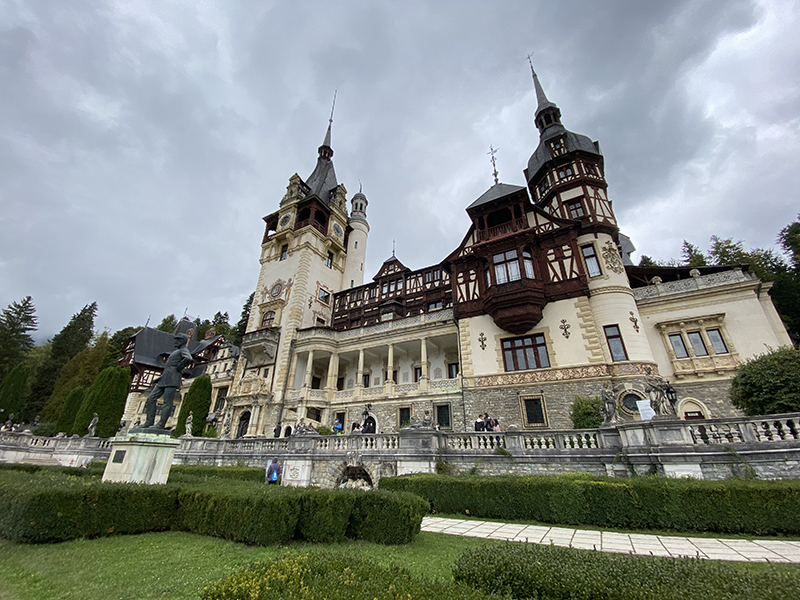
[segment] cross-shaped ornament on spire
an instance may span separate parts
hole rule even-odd
[[[487,154],[491,155],[491,162],[493,166],[493,171],[494,183],[497,184],[499,183],[498,174],[496,167],[496,160],[495,155],[497,152],[499,150],[492,147],[494,146],[490,145],[490,150]]]

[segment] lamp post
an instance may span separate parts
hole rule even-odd
[[[676,391],[672,386],[668,384],[666,391],[666,396],[671,405],[675,404],[677,400],[677,395]]]
[[[362,416],[362,426],[364,425],[366,421],[369,417],[372,406],[371,404],[367,404],[361,416]]]

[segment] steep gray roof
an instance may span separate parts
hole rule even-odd
[[[525,187],[502,183],[497,183],[491,187],[475,201],[467,207],[467,210],[492,202],[498,199],[526,189]]]
[[[326,204],[329,202],[332,190],[336,188],[338,184],[332,160],[333,151],[331,145],[331,124],[329,124],[323,143],[320,147],[318,160],[314,170],[305,182],[309,189],[306,197],[313,195],[317,196]]]
[[[528,164],[528,177],[532,178],[544,164],[553,159],[550,150],[545,142],[551,139],[563,135],[565,139],[567,152],[571,152],[579,150],[597,155],[602,156],[598,144],[585,135],[577,134],[566,130],[562,125],[558,124],[547,128],[541,137],[540,142],[537,148],[530,158]]]

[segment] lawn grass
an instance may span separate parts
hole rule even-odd
[[[40,600],[71,599],[80,600],[199,599],[205,586],[252,562],[277,557],[286,547],[256,547],[205,536],[181,532],[164,532],[71,541],[57,544],[29,545],[0,540],[0,600]],[[466,548],[485,544],[485,540],[421,532],[413,543],[400,546],[386,546],[364,542],[318,545],[297,543],[288,547],[310,553],[332,549],[366,557],[382,565],[394,564],[407,568],[416,576],[450,580],[452,564]]]

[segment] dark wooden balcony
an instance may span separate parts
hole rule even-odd
[[[496,324],[506,331],[516,334],[521,334],[528,331],[541,321],[543,309],[547,301],[544,291],[544,281],[524,278],[517,280],[489,287],[484,294],[484,305]]]

